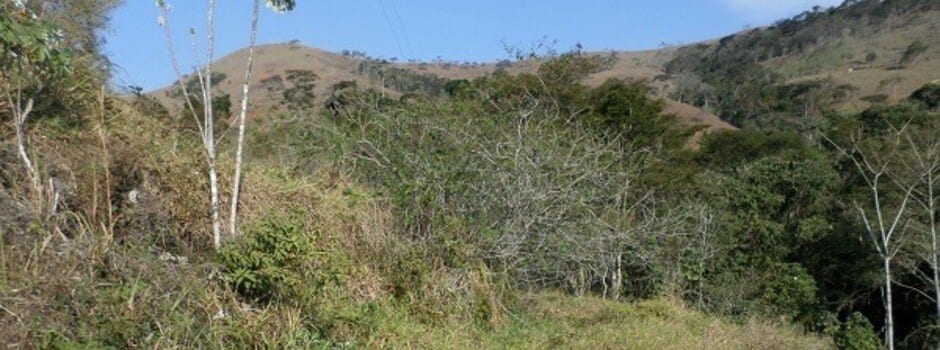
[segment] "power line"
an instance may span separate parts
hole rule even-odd
[[[394,13],[397,18],[402,35],[404,38],[405,43],[409,53],[413,58],[415,55],[410,39],[402,18],[399,12],[396,0],[390,0]]]
[[[387,23],[388,24],[401,56],[405,55],[401,42],[399,39],[395,29],[385,5],[382,0],[378,0]]]

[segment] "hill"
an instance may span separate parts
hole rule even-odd
[[[770,26],[736,33],[717,40],[679,48],[671,61],[664,65],[664,79],[672,83],[670,96],[714,111],[728,121],[739,126],[785,129],[799,129],[817,125],[826,112],[817,106],[825,105],[839,112],[857,112],[877,104],[898,102],[926,84],[940,79],[940,39],[936,34],[940,28],[940,4],[930,0],[852,0],[832,8],[815,8],[788,19],[781,20]]]
[[[708,130],[732,129],[744,125],[766,124],[794,126],[792,121],[765,121],[780,113],[815,115],[823,112],[806,108],[808,100],[818,101],[844,112],[858,112],[876,103],[902,100],[919,88],[940,78],[940,37],[931,34],[940,30],[940,10],[935,2],[919,0],[865,1],[850,1],[829,9],[816,8],[770,26],[736,33],[723,38],[684,46],[649,51],[589,53],[605,60],[606,64],[583,80],[587,86],[597,86],[612,78],[645,81],[652,86],[654,95],[664,98],[669,112],[688,125],[705,125]],[[252,89],[253,109],[267,113],[283,109],[285,91],[295,86],[297,77],[312,77],[305,87],[309,104],[320,106],[335,84],[354,81],[358,86],[375,89],[395,98],[412,93],[441,94],[447,81],[463,79],[471,80],[503,68],[512,74],[535,72],[541,63],[539,59],[509,60],[493,63],[412,62],[404,63],[371,58],[357,52],[338,54],[293,43],[259,46],[256,57],[257,67]],[[218,92],[237,103],[247,50],[240,50],[218,60],[214,68],[221,76]],[[173,111],[182,106],[174,96],[177,89],[172,86],[150,93]],[[767,94],[768,87],[781,86],[771,99],[742,94],[736,86],[750,86],[745,92]]]
[[[358,86],[375,89],[395,98],[414,92],[443,93],[444,85],[451,80],[471,80],[504,68],[511,74],[534,73],[540,65],[540,60],[505,61],[489,64],[433,63],[398,63],[358,56],[337,54],[297,44],[271,44],[257,47],[255,59],[255,72],[251,89],[252,110],[268,115],[285,109],[284,92],[297,86],[292,77],[303,73],[314,78],[312,86],[307,92],[312,106],[321,106],[334,86],[344,82],[355,82]],[[609,62],[605,67],[589,75],[583,82],[588,86],[596,87],[609,79],[623,79],[633,81],[646,81],[656,88],[655,93],[662,96],[667,84],[653,79],[661,74],[662,66],[672,58],[672,49],[650,51],[594,53],[588,55],[603,57]],[[236,104],[241,95],[241,81],[248,50],[239,50],[216,61],[212,70],[221,77],[216,85],[216,94],[227,95],[231,103]],[[679,121],[690,126],[700,125],[711,131],[735,128],[717,116],[697,107],[665,98],[666,106],[665,112],[676,115]],[[176,84],[148,93],[173,112],[183,108]],[[192,86],[190,90],[195,91],[191,77],[184,77]],[[702,136],[698,132],[695,140]]]

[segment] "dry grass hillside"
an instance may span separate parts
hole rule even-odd
[[[940,10],[930,10],[909,15],[890,18],[868,35],[853,35],[847,34],[840,38],[832,39],[802,55],[790,56],[768,62],[765,64],[781,73],[793,82],[824,78],[831,78],[838,84],[847,84],[859,89],[842,106],[848,110],[858,110],[870,105],[870,101],[882,100],[897,101],[908,97],[912,92],[926,84],[940,80],[940,25]],[[905,54],[911,46],[919,42],[924,46],[923,51],[906,61]]]
[[[285,76],[289,70],[301,70],[314,72],[318,77],[314,93],[318,96],[324,96],[331,85],[344,81],[355,81],[362,86],[370,86],[378,88],[379,84],[371,82],[365,77],[354,73],[359,62],[355,59],[304,46],[285,44],[261,45],[256,48],[255,63],[252,80],[252,102],[255,110],[264,110],[278,104],[280,97],[265,86],[264,82],[275,76]],[[226,75],[226,79],[216,86],[218,91],[232,96],[233,102],[240,98],[244,72],[248,52],[246,48],[225,56],[214,63],[213,70]],[[177,91],[177,86],[173,85],[150,93],[171,110],[179,110],[182,106],[180,101],[172,97],[171,93]],[[184,76],[184,80],[191,79]]]
[[[346,56],[296,44],[271,44],[259,46],[256,50],[254,75],[252,79],[251,95],[253,116],[279,110],[282,101],[281,92],[284,86],[272,88],[271,82],[285,77],[292,71],[307,71],[315,73],[317,78],[313,92],[317,106],[321,105],[332,86],[340,82],[355,81],[359,86],[378,89],[394,97],[401,96],[401,92],[384,87],[382,83],[362,72],[359,68],[364,59]],[[653,80],[661,73],[663,65],[671,59],[674,50],[670,47],[665,49],[633,52],[612,52],[591,54],[611,57],[611,64],[605,69],[590,75],[584,82],[589,86],[598,86],[608,79],[643,80],[650,82],[660,96],[668,86],[667,82]],[[473,79],[495,71],[499,64],[407,63],[387,63],[391,67],[406,70],[418,75],[425,75],[447,79]],[[234,106],[241,95],[241,83],[248,50],[239,50],[218,60],[213,67],[214,72],[223,73],[226,78],[216,85],[217,92],[230,95]],[[666,99],[666,112],[677,116],[680,121],[692,126],[706,125],[706,131],[730,129],[735,129],[719,117],[702,109],[686,104]],[[149,93],[172,111],[180,111],[183,102],[171,95],[178,88],[174,85]],[[539,67],[539,61],[525,60],[512,63],[507,69],[511,74],[532,73]],[[700,138],[700,132],[693,140]]]

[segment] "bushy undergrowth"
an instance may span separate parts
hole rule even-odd
[[[243,237],[231,240],[220,255],[209,253],[204,218],[204,185],[199,174],[199,156],[188,136],[168,130],[166,124],[129,110],[122,101],[112,100],[110,109],[101,111],[105,119],[66,131],[37,124],[33,131],[55,136],[35,144],[50,176],[70,185],[63,209],[50,221],[30,217],[38,223],[30,229],[2,232],[0,293],[3,303],[0,337],[10,344],[43,348],[410,348],[465,348],[470,346],[540,348],[545,338],[582,329],[576,324],[561,326],[555,316],[530,314],[530,307],[510,286],[508,274],[472,244],[484,227],[443,215],[433,220],[395,217],[400,208],[410,211],[406,188],[363,187],[323,160],[307,175],[266,162],[255,163],[248,173],[243,200]],[[616,346],[625,339],[612,336],[620,326],[606,318],[583,329]],[[640,323],[635,332],[645,334],[661,328]],[[615,319],[640,320],[648,316],[625,313]],[[560,170],[593,163],[553,164]],[[568,343],[573,348],[590,348],[588,337],[581,343]],[[426,183],[444,187],[446,177]],[[668,324],[682,324],[681,319],[662,321]],[[550,304],[568,298],[554,295]],[[30,207],[19,194],[13,199]],[[604,145],[581,140],[581,145]],[[563,143],[570,150],[579,143]],[[721,325],[722,329],[738,329],[733,325]]]

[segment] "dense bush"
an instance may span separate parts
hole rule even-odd
[[[302,282],[306,260],[314,256],[314,233],[308,233],[300,221],[295,218],[281,218],[271,217],[264,220],[257,228],[248,230],[244,239],[223,249],[220,253],[220,260],[228,271],[227,280],[244,298],[265,303],[274,299],[289,299],[297,297],[297,288]]]
[[[841,350],[872,350],[881,349],[882,345],[874,332],[873,327],[866,317],[859,313],[852,313],[845,322],[840,325],[834,337],[836,347]]]
[[[932,110],[937,110],[940,106],[940,83],[928,83],[911,94],[910,99],[916,103],[921,104],[925,109]]]

